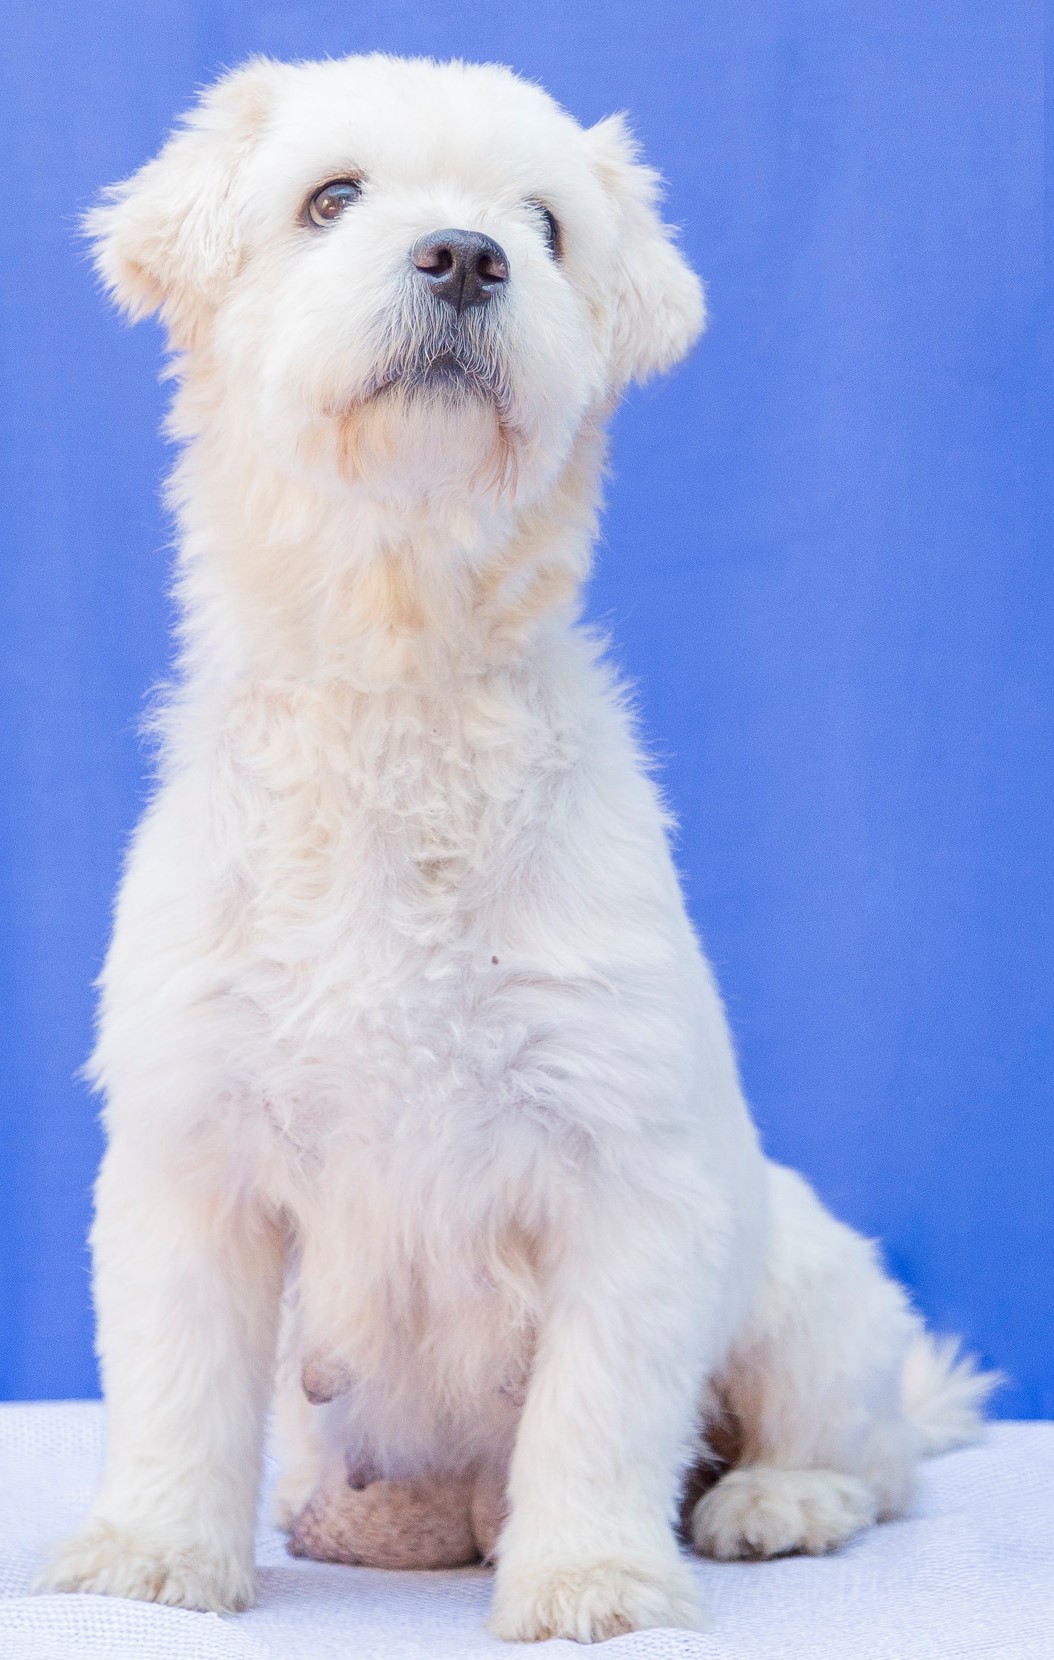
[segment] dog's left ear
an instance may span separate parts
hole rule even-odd
[[[614,260],[614,315],[612,319],[612,375],[619,389],[631,380],[641,381],[672,366],[686,355],[705,327],[704,287],[674,243],[674,229],[664,223],[658,210],[662,184],[659,175],[640,161],[638,146],[622,115],[606,118],[585,133],[590,164],[613,202],[619,220]]]
[[[159,312],[177,349],[190,347],[238,266],[242,252],[240,215],[235,186],[240,163],[254,144],[270,107],[276,73],[281,66],[256,58],[209,87],[155,157],[131,177],[106,191],[101,202],[85,215],[84,230],[93,244],[95,265],[109,292],[133,321]]]

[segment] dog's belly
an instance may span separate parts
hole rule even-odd
[[[421,1252],[409,1261],[402,1242],[356,1239],[355,1243],[372,1258],[360,1276],[352,1256],[343,1275],[320,1261],[320,1237],[307,1240],[297,1279],[299,1319],[294,1340],[301,1376],[315,1397],[333,1395],[328,1411],[332,1428],[350,1464],[366,1479],[405,1478],[472,1467],[482,1455],[498,1455],[510,1445],[525,1393],[532,1352],[532,1275],[528,1262],[514,1262],[514,1250],[505,1254],[500,1284],[486,1260],[495,1248],[483,1239],[451,1241],[447,1260],[425,1262]]]
[[[570,1158],[571,1126],[562,1126],[551,1086],[541,1087],[547,1047],[525,1002],[501,978],[491,952],[484,964],[459,965],[391,995],[347,992],[342,1029],[277,1035],[254,1053],[280,1057],[278,1066],[258,1067],[247,1109],[260,1119],[256,1181],[269,1207],[289,1220],[295,1312],[287,1336],[317,1395],[338,1397],[331,1412],[352,1460],[374,1473],[395,1477],[467,1463],[510,1439],[526,1385],[539,1292],[540,1211],[559,1167]]]
[[[527,1385],[538,1296],[537,1248],[522,1201],[522,1182],[496,1145],[493,1170],[480,1170],[481,1153],[447,1124],[439,1135],[430,1135],[417,1114],[407,1113],[384,1145],[359,1133],[337,1137],[311,1173],[284,1160],[275,1174],[274,1193],[292,1224],[291,1311],[286,1339],[315,1399],[333,1398],[340,1437],[352,1461],[372,1474],[395,1477],[466,1464],[510,1435]]]

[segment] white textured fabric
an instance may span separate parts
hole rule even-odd
[[[752,1564],[699,1563],[697,1570],[713,1616],[709,1633],[653,1632],[625,1636],[599,1647],[614,1660],[977,1660],[1050,1660],[1054,1653],[1054,1423],[995,1425],[985,1445],[936,1459],[926,1467],[915,1517],[873,1530],[831,1558]],[[464,1660],[511,1651],[484,1632],[491,1577],[483,1569],[428,1573],[388,1573],[290,1560],[281,1535],[262,1525],[258,1539],[259,1597],[256,1608],[237,1616],[206,1615],[111,1599],[81,1596],[30,1597],[27,1592],[43,1544],[76,1524],[92,1497],[102,1460],[102,1409],[92,1402],[0,1405],[0,1660],[339,1660]],[[553,1641],[533,1648],[539,1656],[582,1656],[577,1644]]]

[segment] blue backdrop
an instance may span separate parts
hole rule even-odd
[[[135,729],[145,692],[166,668],[166,525],[159,509],[159,334],[123,330],[98,299],[74,231],[78,209],[149,155],[199,82],[250,51],[307,56],[373,48],[500,59],[541,80],[584,122],[625,107],[670,185],[670,211],[711,291],[711,335],[676,378],[629,399],[616,418],[613,480],[591,611],[610,621],[683,827],[678,850],[692,907],[725,989],[750,1094],[773,1154],[802,1166],[844,1216],[885,1240],[891,1262],[939,1328],[956,1330],[1010,1374],[1003,1412],[1054,1415],[1053,1115],[1051,1110],[1054,823],[1049,336],[1042,331],[1042,12],[1038,0],[555,0],[254,4],[249,0],[6,1],[0,34],[3,249],[0,532],[3,566],[0,719],[2,1093],[0,1097],[0,1394],[57,1397],[95,1392],[84,1234],[99,1143],[95,1106],[74,1076],[89,1047],[91,1005],[121,848],[143,800],[145,768]]]

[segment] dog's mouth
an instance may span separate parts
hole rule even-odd
[[[501,391],[501,380],[490,367],[464,358],[456,352],[444,349],[434,355],[392,365],[376,376],[368,389],[368,396],[379,396],[398,386],[408,393],[431,393],[453,401],[468,397],[497,401]]]
[[[412,382],[417,381],[426,386],[458,389],[477,394],[491,391],[489,379],[481,375],[471,364],[464,362],[454,351],[444,350],[408,377]]]
[[[388,365],[372,379],[366,390],[367,399],[377,398],[399,391],[410,397],[422,396],[452,406],[468,401],[490,402],[503,412],[508,406],[508,395],[503,378],[491,364],[468,358],[456,352],[444,349],[432,355],[417,357]]]
[[[423,316],[415,309],[401,320],[402,328],[387,333],[378,366],[365,390],[366,398],[379,397],[398,389],[408,396],[424,395],[452,405],[469,399],[494,403],[501,414],[508,411],[512,399],[499,341],[490,321],[477,313],[448,320],[432,308]]]

